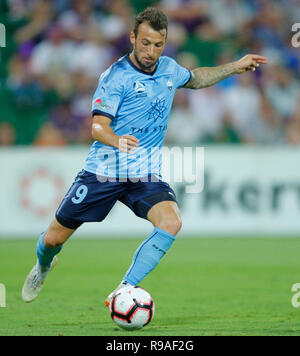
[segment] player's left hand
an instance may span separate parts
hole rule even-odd
[[[235,63],[237,64],[237,67],[236,74],[241,74],[251,70],[252,71],[254,72],[259,65],[262,64],[267,64],[267,59],[266,57],[254,54],[248,54]]]
[[[122,152],[126,153],[130,153],[138,147],[139,143],[139,139],[132,135],[124,135],[120,137],[118,137],[118,141],[117,148]]]

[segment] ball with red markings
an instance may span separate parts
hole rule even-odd
[[[109,306],[110,313],[112,318],[116,324],[120,327],[125,329],[130,330],[140,329],[149,324],[153,317],[155,309],[154,301],[150,294],[142,288],[137,286],[126,286],[118,291],[113,297],[111,302]]]

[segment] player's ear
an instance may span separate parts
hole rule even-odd
[[[130,41],[133,46],[135,43],[135,35],[133,31],[130,33]]]

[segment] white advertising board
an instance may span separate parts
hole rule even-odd
[[[163,160],[163,176],[175,190],[180,207],[183,222],[182,235],[203,236],[233,236],[260,235],[281,236],[300,235],[300,149],[288,147],[249,147],[209,146],[197,154],[194,148],[183,153],[182,149],[171,151],[164,151]],[[49,224],[54,215],[58,205],[77,174],[82,168],[89,148],[84,146],[55,149],[40,149],[28,147],[7,148],[0,150],[1,173],[0,178],[0,237],[37,237]],[[127,207],[118,202],[104,221],[100,223],[87,223],[79,228],[75,235],[94,237],[116,237],[145,235],[152,230],[152,224],[135,216]],[[193,182],[197,170],[198,183]],[[193,171],[189,171],[193,165]]]

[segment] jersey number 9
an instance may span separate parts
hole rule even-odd
[[[76,191],[75,195],[72,199],[72,201],[74,204],[78,204],[82,202],[86,196],[88,192],[88,189],[86,185],[80,185]]]

